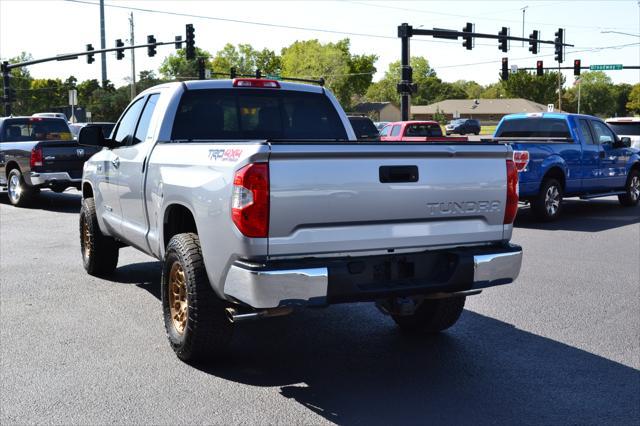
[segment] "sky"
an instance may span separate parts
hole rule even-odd
[[[145,43],[147,35],[153,34],[158,41],[173,41],[175,34],[184,36],[186,23],[194,24],[196,45],[214,54],[227,43],[247,43],[258,49],[267,48],[277,52],[297,40],[317,39],[324,43],[350,38],[352,54],[378,54],[376,81],[382,77],[389,64],[400,59],[400,41],[397,37],[397,26],[405,21],[415,28],[441,28],[461,30],[467,22],[475,24],[476,32],[497,34],[503,26],[509,27],[512,35],[523,35],[523,10],[525,36],[538,29],[542,39],[553,40],[555,31],[565,27],[565,41],[576,46],[567,49],[564,66],[571,66],[574,59],[581,59],[583,66],[598,64],[640,65],[640,0],[614,1],[522,1],[518,0],[492,1],[275,1],[105,0],[106,47],[114,47],[116,39],[128,40],[130,36],[129,17],[133,12],[135,44]],[[0,58],[5,60],[25,51],[38,58],[85,50],[85,45],[90,43],[97,49],[100,45],[99,13],[98,0],[0,0]],[[555,66],[553,46],[542,46],[540,54],[534,55],[518,42],[511,42],[510,50],[505,54],[498,50],[497,40],[477,40],[473,50],[467,50],[458,42],[416,35],[411,41],[411,56],[425,56],[443,81],[474,80],[485,85],[498,81],[502,56],[508,57],[510,66],[535,67],[536,60],[543,60],[546,66]],[[29,67],[32,77],[65,79],[73,74],[79,81],[101,77],[100,58],[97,54],[94,64],[87,64],[84,57],[74,61],[45,63]],[[107,54],[108,78],[119,87],[131,73],[130,52],[126,51],[124,60],[117,61],[114,53]],[[158,70],[164,57],[174,52],[174,46],[159,46],[155,57],[149,59],[145,49],[137,49],[135,70]],[[614,83],[640,83],[640,70],[607,71]],[[564,72],[568,82],[574,81],[572,69]]]

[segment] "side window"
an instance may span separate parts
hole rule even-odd
[[[118,124],[118,126],[114,138],[114,142],[121,145],[126,145],[129,138],[134,136],[134,134],[140,113],[144,105],[144,98],[140,98],[132,104],[123,116]]]
[[[392,129],[390,135],[391,136],[395,136],[399,135],[400,131],[400,125],[394,125]]]
[[[134,138],[130,139],[129,144],[132,145],[142,142],[146,139],[148,133],[150,121],[156,106],[160,94],[153,94],[149,96],[149,97],[145,106],[136,130],[135,133]]]
[[[392,126],[386,125],[380,132],[380,136],[388,136],[388,135],[390,131]]]
[[[581,138],[588,144],[594,144],[593,136],[592,135],[588,124],[586,120],[585,119],[581,119],[580,118],[579,123]]]
[[[615,137],[612,131],[603,123],[599,121],[592,120],[591,122],[595,135],[596,142],[600,144],[607,143],[611,143],[615,141]]]

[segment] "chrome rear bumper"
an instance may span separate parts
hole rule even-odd
[[[513,282],[519,274],[522,261],[522,249],[518,246],[509,245],[506,249],[497,250],[493,253],[486,250],[473,252],[463,251],[453,252],[459,259],[449,281],[434,282],[415,280],[403,288],[403,283],[391,285],[387,288],[377,289],[374,297],[368,288],[359,294],[353,285],[345,290],[344,275],[354,259],[333,260],[324,267],[318,267],[320,261],[316,260],[312,267],[278,269],[240,263],[232,265],[227,275],[224,286],[224,293],[228,297],[257,309],[271,308],[283,306],[323,305],[337,301],[364,300],[370,297],[382,298],[398,294],[442,294],[481,289]],[[432,253],[425,252],[425,256]]]
[[[74,186],[80,184],[83,178],[72,179],[68,172],[41,173],[30,172],[27,177],[29,180],[31,186],[50,185],[56,183],[63,184],[67,184],[70,186]]]

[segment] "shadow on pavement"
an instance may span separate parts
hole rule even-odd
[[[29,206],[21,208],[11,206],[6,192],[0,192],[0,204],[4,204],[16,209],[41,210],[64,213],[79,213],[81,206],[82,194],[78,191],[74,189],[61,193],[57,193],[47,190],[41,190],[39,194],[35,197]]]
[[[570,200],[563,200],[563,208],[560,218],[554,222],[546,223],[537,221],[528,207],[520,207],[514,226],[520,228],[588,232],[597,232],[638,223],[640,222],[640,206],[632,207],[622,207],[617,200]]]
[[[400,333],[389,318],[383,316],[370,304],[351,304],[319,309],[300,310],[291,316],[238,324],[228,359],[195,366],[202,372],[234,382],[261,387],[278,387],[283,398],[291,399],[328,420],[340,424],[502,424],[634,424],[640,417],[640,371],[562,343],[521,330],[507,323],[466,310],[458,323],[448,332],[433,336],[410,336]],[[117,282],[135,284],[160,299],[160,262],[153,261],[121,266],[111,280]]]

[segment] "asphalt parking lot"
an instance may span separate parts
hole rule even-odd
[[[640,424],[640,208],[622,209],[614,198],[589,201],[569,201],[560,221],[543,225],[533,222],[526,207],[520,209],[513,240],[525,248],[523,269],[517,282],[470,298],[459,324],[447,332],[431,338],[405,337],[370,304],[342,305],[237,326],[232,358],[225,363],[192,367],[178,361],[165,340],[159,297],[159,263],[129,248],[122,250],[117,273],[110,281],[87,276],[81,265],[77,225],[80,196],[75,190],[60,194],[43,192],[39,208],[17,209],[10,206],[5,193],[0,193],[0,423],[105,424],[297,423],[382,424]]]

